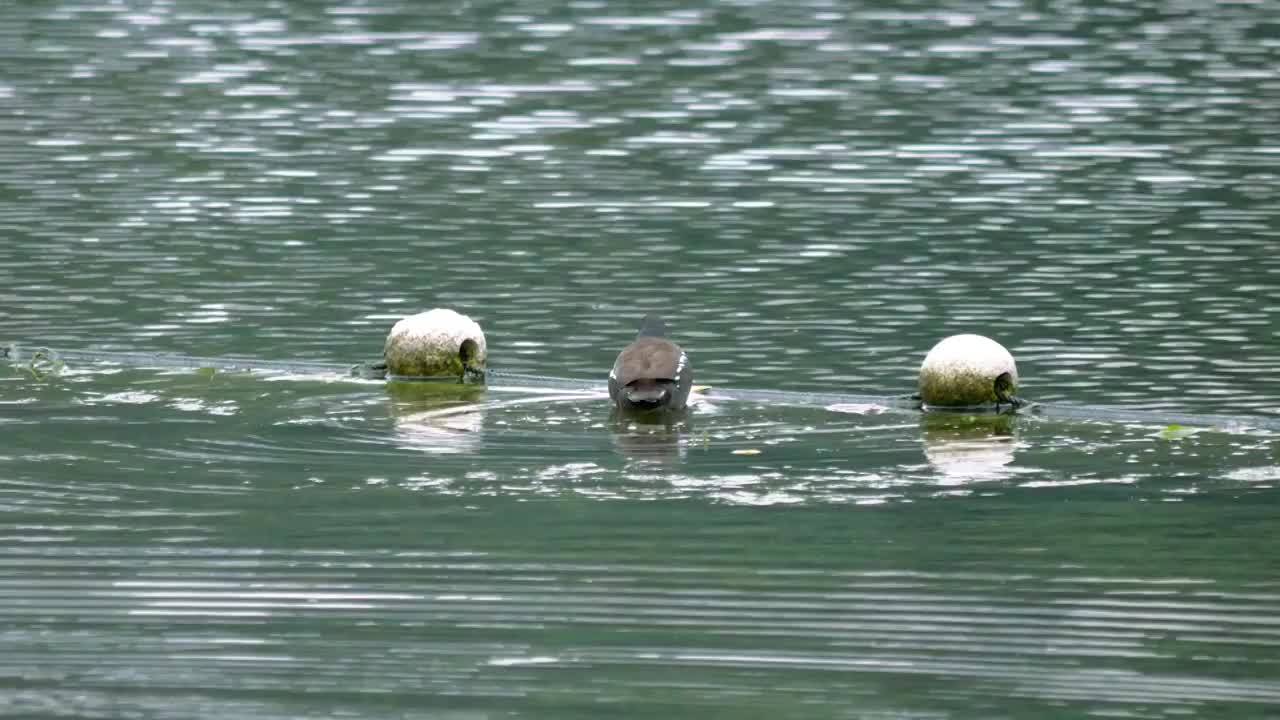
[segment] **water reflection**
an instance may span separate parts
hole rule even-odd
[[[500,369],[597,380],[632,334],[617,318],[638,310],[668,312],[698,360],[700,381],[723,386],[905,393],[927,347],[951,331],[999,328],[1044,401],[1274,414],[1280,403],[1280,289],[1276,3],[959,3],[724,2],[700,10],[613,0],[571,3],[287,2],[48,2],[5,5],[0,126],[0,301],[7,338],[60,347],[358,362],[377,348],[402,308],[450,304],[484,321]],[[423,717],[444,706],[461,715],[566,717],[605,706],[628,718],[714,707],[732,716],[856,715],[881,718],[1262,717],[1280,702],[1274,525],[1277,466],[1274,439],[1229,440],[1211,432],[1171,438],[1120,423],[957,424],[955,417],[880,418],[874,406],[846,405],[839,415],[724,402],[716,416],[698,409],[699,440],[677,427],[606,428],[604,399],[488,388],[478,396],[239,380],[69,373],[42,380],[0,371],[5,441],[0,449],[0,619],[6,626],[0,707],[19,716]]]
[[[480,444],[484,422],[484,408],[479,402],[485,395],[484,385],[422,381],[392,381],[387,383],[387,393],[391,399],[390,410],[395,421],[396,436],[400,446],[432,454],[457,454],[477,451]]]
[[[921,413],[920,426],[925,457],[938,474],[938,483],[945,485],[958,485],[999,480],[1010,476],[1013,472],[1011,466],[1018,445],[1015,416],[1010,414],[976,414],[942,411]]]
[[[632,461],[670,465],[675,465],[684,460],[687,454],[685,440],[693,430],[692,413],[683,413],[679,418],[661,417],[628,416],[620,413],[615,408],[610,415],[609,426],[613,446],[618,453]]]

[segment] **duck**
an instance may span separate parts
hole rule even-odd
[[[680,412],[685,410],[693,379],[692,367],[687,355],[680,346],[666,338],[666,325],[657,315],[648,315],[641,324],[636,339],[620,352],[609,375],[609,395],[617,409],[624,412],[643,413]]]

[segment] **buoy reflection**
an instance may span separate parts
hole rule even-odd
[[[923,413],[920,419],[925,457],[939,474],[939,481],[946,485],[959,485],[1003,479],[1013,474],[1012,464],[1017,446],[1016,422],[1013,414],[976,414],[940,411]]]
[[[391,401],[391,412],[395,422],[396,433],[402,447],[432,454],[456,454],[475,451],[480,446],[484,422],[483,406],[479,401],[485,396],[485,387],[481,385],[444,382],[416,381],[409,382],[392,381],[386,385]]]

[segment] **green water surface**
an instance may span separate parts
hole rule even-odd
[[[1021,394],[1072,413],[967,419],[862,403],[788,405],[769,395],[696,399],[687,421],[672,428],[617,422],[602,394],[507,383],[476,392],[416,391],[336,375],[225,372],[72,362],[53,374],[0,365],[0,715],[27,718],[889,718],[1270,718],[1280,706],[1280,570],[1276,558],[1280,330],[1278,4],[737,2],[269,2],[52,0],[0,8],[0,343],[346,364],[374,358],[395,319],[434,306],[456,307],[484,325],[493,368],[600,383],[643,315],[658,312],[692,359],[696,384],[728,389],[893,395],[910,392],[923,354],[944,335],[975,331],[998,339],[1018,358]]]

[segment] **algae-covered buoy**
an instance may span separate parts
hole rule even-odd
[[[1011,354],[999,343],[984,336],[973,334],[961,334],[948,337],[937,343],[925,357],[919,372],[919,393],[925,406],[946,407],[972,407],[1013,402],[1018,383],[1016,364]]]
[[[389,375],[400,378],[463,378],[468,373],[483,373],[487,352],[485,336],[479,325],[467,316],[448,309],[438,308],[401,319],[394,325],[387,338],[384,348],[384,357]]]

